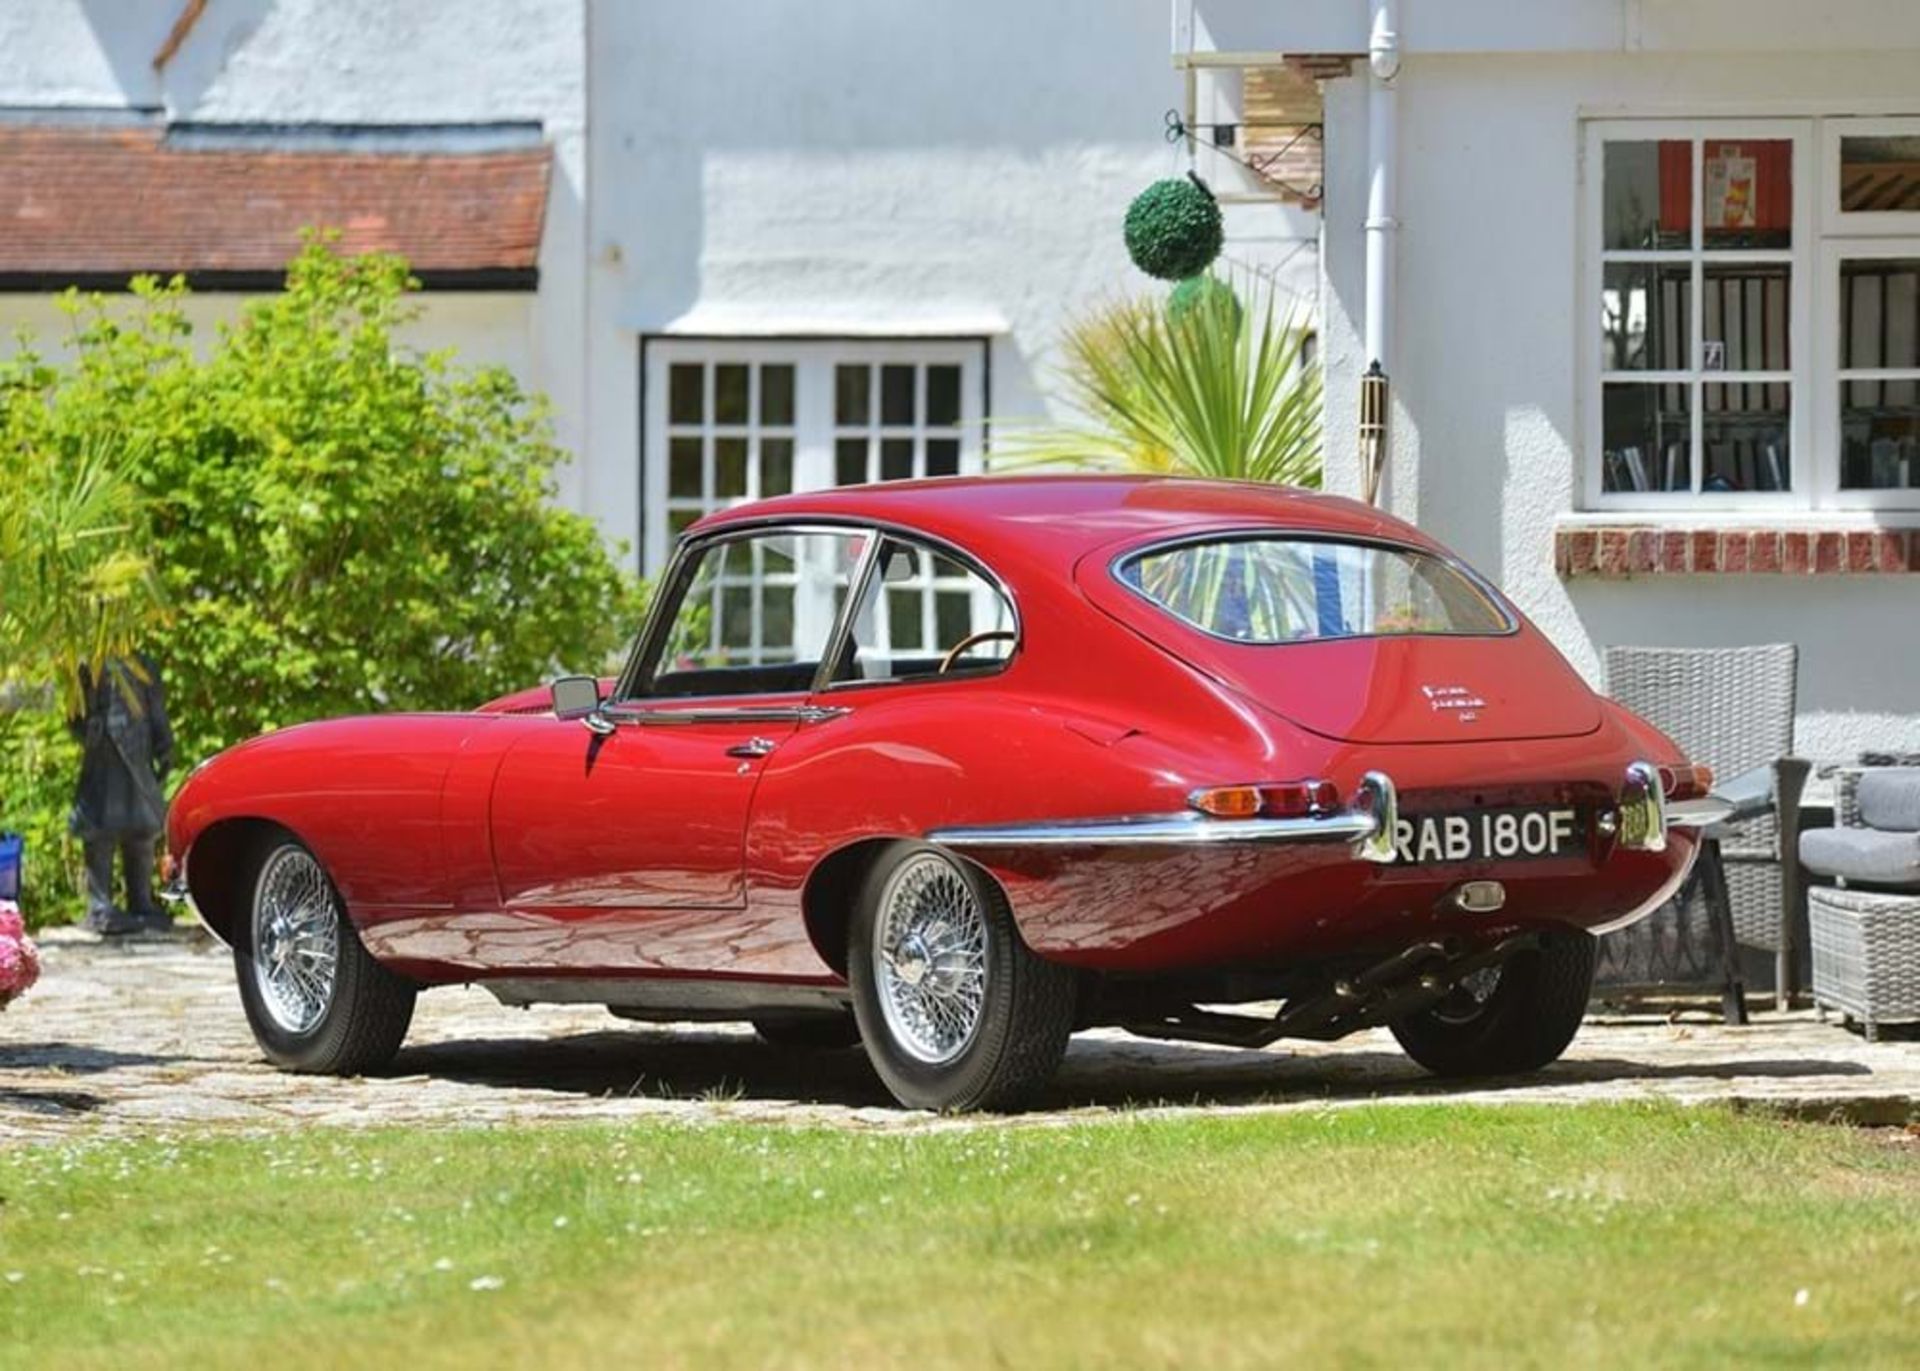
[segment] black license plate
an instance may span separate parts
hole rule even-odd
[[[1451,813],[1401,814],[1395,836],[1396,856],[1403,863],[1430,864],[1538,860],[1579,856],[1586,852],[1587,842],[1583,812],[1571,806],[1494,808]]]

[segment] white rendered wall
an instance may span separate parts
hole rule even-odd
[[[1579,119],[1582,113],[1797,114],[1920,107],[1913,50],[1781,54],[1436,56],[1413,50],[1402,64],[1397,323],[1391,504],[1495,577],[1583,671],[1598,679],[1601,649],[1610,644],[1726,645],[1791,640],[1802,648],[1799,750],[1819,758],[1846,758],[1865,748],[1920,749],[1920,591],[1911,577],[1755,575],[1561,581],[1552,567],[1555,523],[1576,510],[1582,469],[1578,330],[1598,326],[1598,304],[1579,297]],[[1331,483],[1356,490],[1352,400],[1363,359],[1353,331],[1361,309],[1361,166],[1365,141],[1364,82],[1356,78],[1329,85],[1329,184],[1324,289]]]
[[[1000,419],[1041,416],[1054,344],[1072,314],[1116,294],[1160,289],[1127,263],[1120,228],[1127,202],[1151,180],[1183,170],[1186,162],[1161,137],[1164,111],[1181,106],[1183,83],[1169,63],[1165,0],[1001,0],[907,5],[885,0],[761,0],[753,5],[593,5],[589,21],[591,446],[586,499],[612,533],[634,540],[639,503],[639,338],[644,334],[989,333],[993,414]],[[1286,284],[1310,300],[1316,276],[1313,215],[1257,205],[1233,211],[1238,253],[1286,264]],[[1201,168],[1223,191],[1241,185],[1225,162],[1204,153]]]
[[[212,0],[163,72],[152,65],[185,0],[7,0],[0,8],[0,107],[55,112],[158,110],[174,121],[355,124],[538,121],[555,152],[536,294],[438,295],[425,299],[417,340],[457,346],[468,360],[502,363],[553,398],[558,436],[571,449],[583,446],[583,281],[580,250],[584,211],[585,116],[582,0],[462,0],[458,3],[396,3],[392,0]],[[30,298],[0,295],[0,329],[52,314]],[[578,464],[562,472],[563,498],[578,505]],[[231,309],[231,298],[207,306],[215,314]]]

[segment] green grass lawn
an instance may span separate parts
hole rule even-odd
[[[1514,1364],[1920,1363],[1920,1145],[1893,1136],[1667,1107],[1429,1107],[875,1134],[768,1127],[580,1126],[461,1131],[320,1131],[256,1139],[215,1133],[0,1153],[0,1365],[44,1367],[616,1364],[639,1366],[1168,1366]]]

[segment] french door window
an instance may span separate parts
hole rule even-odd
[[[648,338],[643,348],[642,500],[643,562],[649,573],[661,568],[682,531],[706,514],[744,501],[847,484],[971,473],[981,468],[986,340],[724,340]]]
[[[1588,336],[1584,412],[1587,504],[1594,508],[1746,511],[1890,506],[1920,509],[1920,121],[1836,118],[1788,120],[1596,121],[1586,127],[1587,298],[1598,306],[1597,328]]]

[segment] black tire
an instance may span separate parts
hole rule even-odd
[[[765,1043],[776,1048],[821,1051],[851,1048],[860,1042],[859,1026],[851,1012],[836,1014],[802,1014],[760,1017],[750,1020],[755,1032]]]
[[[375,1071],[389,1064],[405,1039],[414,1008],[418,988],[381,966],[362,945],[333,884],[308,848],[284,833],[262,843],[251,866],[247,902],[235,924],[234,957],[241,996],[249,1024],[262,1051],[275,1066],[298,1073],[352,1076]],[[315,997],[323,1006],[312,1023],[289,1025],[286,1012],[274,1009],[266,971],[254,954],[256,915],[270,876],[284,864],[296,868],[305,861],[317,875],[333,931],[335,970],[329,994]]]
[[[926,843],[900,842],[885,848],[864,876],[849,929],[848,966],[860,1036],[875,1070],[898,1101],[907,1107],[951,1112],[1014,1109],[1031,1102],[1051,1081],[1063,1056],[1074,1018],[1076,975],[1070,968],[1047,962],[1030,951],[1021,940],[1002,890],[984,871]],[[971,894],[984,925],[980,1004],[965,1046],[949,1059],[932,1061],[917,1053],[889,1021],[874,952],[884,913],[882,905],[895,878],[911,866],[926,872],[928,857],[944,865]]]
[[[1391,1024],[1391,1030],[1407,1055],[1438,1076],[1487,1076],[1535,1071],[1557,1059],[1574,1037],[1584,1017],[1595,972],[1597,941],[1583,931],[1545,934],[1538,949],[1517,953],[1500,967],[1498,980],[1484,1000],[1476,1003],[1463,987],[1441,1004]]]

